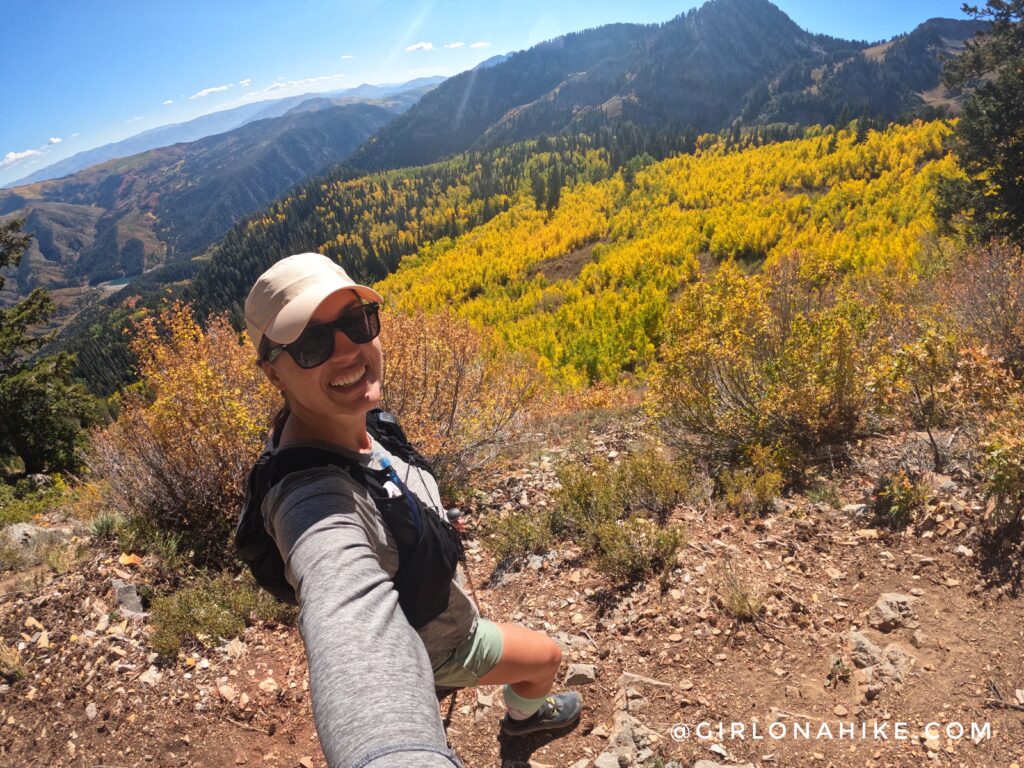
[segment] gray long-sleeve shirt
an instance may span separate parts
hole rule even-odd
[[[278,544],[299,603],[299,629],[306,649],[315,724],[327,762],[333,768],[448,768],[460,764],[447,745],[434,692],[432,669],[473,633],[479,614],[455,577],[447,610],[416,632],[406,620],[391,580],[398,568],[398,551],[368,492],[339,467],[322,467],[289,474],[268,493],[262,506],[267,529]],[[378,469],[381,455],[388,457],[405,484],[439,514],[444,513],[434,477],[390,454],[371,437],[375,455],[357,454],[336,445],[314,441],[302,444],[331,450]]]

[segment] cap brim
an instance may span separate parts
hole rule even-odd
[[[317,285],[300,294],[290,301],[278,314],[272,323],[262,333],[278,344],[288,344],[298,338],[319,306],[328,298],[341,291],[352,290],[365,300],[382,303],[382,297],[372,289],[358,284],[342,285]]]

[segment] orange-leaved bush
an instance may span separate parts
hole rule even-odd
[[[225,553],[244,493],[244,481],[250,465],[261,450],[277,394],[255,365],[252,347],[232,328],[226,316],[211,317],[204,331],[187,305],[176,301],[156,315],[145,316],[136,326],[132,348],[139,361],[140,386],[125,393],[120,417],[109,428],[93,431],[91,465],[95,472],[108,481],[116,507],[129,516],[143,517],[160,528],[181,534],[184,544],[193,549],[197,562],[215,562]]]
[[[524,424],[529,408],[538,401],[541,379],[536,370],[523,356],[509,352],[489,334],[476,328],[446,308],[437,312],[387,313],[382,317],[381,339],[385,366],[382,407],[396,415],[416,448],[431,459],[442,488],[450,492],[463,485],[472,474],[491,466],[501,453],[524,439]]]
[[[771,447],[789,471],[797,471],[805,458],[824,446],[853,437],[886,406],[893,366],[892,329],[898,309],[864,297],[856,285],[837,279],[831,284],[820,284],[801,276],[797,257],[770,265],[765,273],[747,277],[735,263],[727,260],[709,279],[687,286],[667,318],[659,363],[653,367],[647,409],[667,431],[686,444],[686,435],[697,435],[718,458],[732,460],[757,445]]]

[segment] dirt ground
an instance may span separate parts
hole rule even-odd
[[[560,737],[499,738],[500,688],[463,690],[440,704],[449,740],[468,768],[527,766],[569,768],[608,764],[610,751],[620,747],[621,765],[692,766],[699,760],[754,766],[1024,766],[1024,604],[1020,592],[1020,552],[1006,548],[986,556],[976,535],[983,504],[966,473],[931,476],[928,511],[916,526],[899,533],[873,527],[861,508],[879,471],[906,455],[927,454],[919,435],[855,445],[853,463],[831,478],[831,498],[788,497],[771,516],[745,522],[722,509],[680,506],[673,516],[687,526],[688,540],[666,582],[619,590],[584,563],[580,549],[564,545],[513,570],[498,572],[490,555],[471,537],[468,568],[482,613],[495,621],[515,621],[557,636],[566,648],[562,675],[574,664],[595,665],[596,681],[577,687],[586,702],[580,725]],[[8,645],[20,644],[25,678],[0,688],[0,765],[21,767],[250,766],[325,766],[312,721],[302,643],[295,628],[261,625],[212,651],[190,653],[163,667],[147,645],[146,619],[111,621],[111,577],[145,584],[148,565],[119,563],[116,552],[97,552],[61,577],[39,571],[9,575],[0,586],[0,634]],[[551,504],[555,461],[569,454],[620,455],[639,431],[636,424],[605,424],[578,437],[552,437],[519,467],[486,486],[466,511],[471,522],[515,508]],[[759,599],[765,606],[756,622],[740,621],[728,607],[737,594]],[[882,595],[907,609],[889,621],[873,609]],[[851,630],[867,641],[857,648]],[[739,725],[745,738],[729,735]]]

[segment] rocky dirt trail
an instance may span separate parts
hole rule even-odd
[[[571,544],[529,559],[520,570],[501,571],[476,539],[470,541],[469,570],[483,614],[495,620],[519,622],[552,633],[566,649],[562,679],[585,697],[581,724],[561,738],[499,738],[500,688],[465,690],[440,704],[450,741],[468,768],[527,766],[565,768],[764,766],[1024,766],[1024,602],[1000,569],[981,559],[974,524],[983,505],[966,477],[929,476],[929,510],[915,528],[896,533],[873,527],[864,502],[880,468],[925,446],[915,436],[857,446],[853,464],[836,482],[833,505],[801,496],[779,501],[773,516],[745,522],[718,508],[677,507],[673,517],[687,526],[689,540],[665,583],[613,590]],[[325,766],[312,723],[302,645],[295,628],[261,625],[211,651],[191,653],[163,666],[147,645],[147,616],[130,611],[131,585],[148,582],[147,564],[99,550],[67,575],[45,577],[41,570],[13,575],[1,586],[0,635],[20,650],[26,677],[0,687],[0,765],[129,768],[139,766]],[[488,486],[465,509],[471,522],[488,513],[551,504],[555,463],[564,455],[620,455],[640,432],[639,422],[592,430],[581,439],[550,438],[534,458]],[[739,594],[760,599],[765,607],[756,622],[741,621],[728,606]]]

